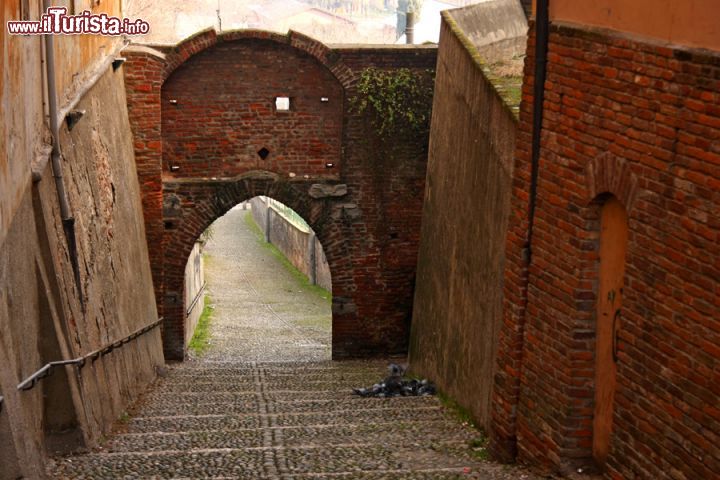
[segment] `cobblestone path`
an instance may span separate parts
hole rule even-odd
[[[386,361],[333,362],[329,360],[329,303],[301,284],[262,246],[244,220],[245,211],[235,209],[216,223],[213,240],[206,246],[210,257],[207,267],[208,287],[216,306],[213,318],[211,349],[202,357],[172,365],[117,426],[113,435],[98,449],[87,454],[55,459],[49,467],[50,478],[85,479],[143,478],[286,479],[456,479],[474,478],[508,480],[537,478],[522,470],[483,461],[475,443],[481,434],[462,423],[434,397],[379,399],[351,396],[352,387],[373,385],[385,374]]]

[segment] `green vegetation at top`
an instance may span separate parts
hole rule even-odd
[[[512,64],[517,63],[518,59],[513,58],[507,62],[500,62],[487,65],[483,65],[482,70],[486,77],[493,85],[495,89],[509,107],[516,113],[520,106],[522,95],[522,86],[523,78],[522,71],[517,72]]]
[[[488,447],[489,439],[483,430],[476,426],[469,411],[465,408],[458,404],[456,400],[442,392],[438,392],[438,398],[445,408],[462,424],[475,430],[477,434],[473,439],[468,442],[468,446],[472,451],[472,455],[480,460],[487,461],[490,457]]]
[[[503,101],[508,110],[518,119],[522,93],[523,69],[524,54],[511,57],[499,62],[489,63],[455,20],[449,12],[445,10],[442,14],[444,19],[485,77]]]
[[[428,135],[430,124],[434,83],[434,70],[426,70],[424,74],[416,73],[406,68],[391,70],[383,70],[371,67],[362,71],[357,87],[358,94],[351,101],[352,109],[361,114],[368,112],[370,123],[377,132],[381,139],[387,141],[408,136]]]
[[[264,240],[264,234],[253,218],[249,211],[245,216],[244,220],[246,224],[255,235],[257,242],[271,253],[296,280],[301,288],[306,291],[313,293],[329,303],[332,301],[332,294],[318,285],[312,285],[306,275],[299,271],[276,246]]]
[[[467,425],[473,428],[477,428],[469,411],[465,408],[458,404],[456,400],[443,392],[439,391],[437,395],[443,406],[462,424]]]
[[[205,229],[202,233],[198,239],[198,240],[202,245],[203,246],[207,244],[213,237],[214,233],[213,225],[211,225]]]
[[[211,304],[211,300],[209,295],[205,295],[204,302],[204,307],[192,338],[189,344],[189,348],[197,355],[201,355],[210,347],[210,322],[212,313],[214,308]]]

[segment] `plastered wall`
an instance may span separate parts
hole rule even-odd
[[[0,201],[3,213],[0,246],[0,389],[5,399],[0,417],[0,442],[3,446],[1,478],[42,478],[45,455],[70,448],[92,446],[155,376],[155,368],[164,363],[158,328],[75,371],[75,366],[59,370],[29,391],[18,391],[17,385],[48,362],[79,357],[122,338],[157,320],[126,102],[122,70],[115,71],[106,63],[117,40],[57,39],[57,67],[61,110],[71,102],[86,113],[71,131],[63,120],[60,135],[64,180],[75,227],[77,271],[72,268],[72,253],[60,219],[58,196],[47,147],[50,141],[43,112],[44,86],[40,37],[8,37],[2,24],[2,126],[0,165]],[[19,2],[3,2],[3,20],[19,18]],[[103,2],[103,8],[117,8],[118,2]],[[85,94],[73,98],[73,93],[85,90]],[[34,10],[38,2],[28,2]]]

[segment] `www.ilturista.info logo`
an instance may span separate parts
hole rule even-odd
[[[124,35],[136,35],[147,34],[150,28],[148,23],[140,19],[132,20],[109,16],[105,13],[94,14],[87,10],[77,15],[67,15],[67,7],[49,7],[46,13],[42,15],[40,21],[7,21],[8,34],[17,35],[33,35],[56,34],[74,35],[81,34],[95,34],[111,36]]]

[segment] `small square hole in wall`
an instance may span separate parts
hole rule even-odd
[[[269,156],[270,152],[267,148],[263,147],[257,153],[259,157],[263,160],[264,160]]]
[[[289,111],[290,109],[290,98],[288,97],[276,97],[275,102],[276,110],[279,111]]]

